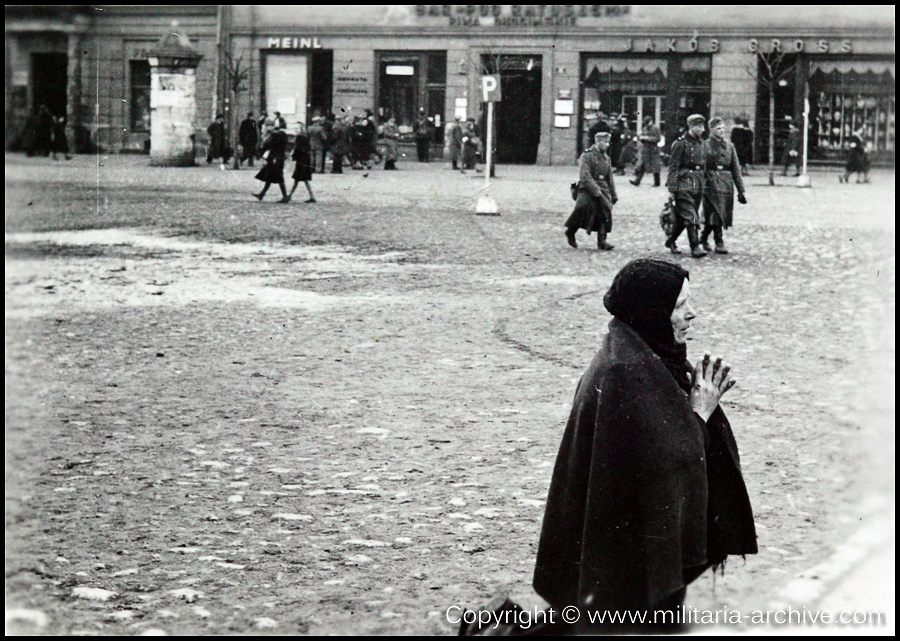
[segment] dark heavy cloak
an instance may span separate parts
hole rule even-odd
[[[588,606],[592,609],[649,610],[690,582],[711,564],[723,562],[727,554],[751,554],[757,551],[752,512],[740,470],[736,444],[728,422],[719,407],[704,427],[692,411],[686,395],[660,360],[629,325],[614,318],[603,345],[580,382],[554,470],[540,541],[534,579],[534,589],[554,607]]]

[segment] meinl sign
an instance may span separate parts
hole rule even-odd
[[[318,38],[312,37],[271,37],[267,40],[269,49],[321,49],[322,46]]]

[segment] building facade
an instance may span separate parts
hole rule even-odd
[[[146,128],[142,109],[141,48],[157,39],[176,13],[204,58],[199,71],[198,141],[205,140],[204,126],[217,110],[223,111],[232,130],[247,112],[279,111],[290,124],[309,121],[315,114],[374,112],[381,120],[394,116],[403,136],[411,138],[413,124],[421,108],[435,123],[434,152],[441,152],[444,125],[456,116],[484,121],[478,82],[484,73],[499,73],[503,98],[495,110],[499,162],[571,165],[577,160],[593,117],[621,114],[638,134],[648,114],[659,124],[667,147],[681,132],[688,114],[720,115],[729,122],[744,115],[756,133],[756,159],[763,163],[768,158],[770,111],[774,112],[774,156],[780,158],[789,121],[800,123],[809,104],[809,152],[812,162],[842,159],[845,138],[862,129],[874,160],[893,163],[895,132],[893,7],[791,6],[464,5],[305,6],[225,5],[216,7],[112,8],[85,16],[77,10],[66,19],[82,31],[78,41],[97,48],[74,69],[72,42],[67,41],[69,91],[76,92],[73,74],[81,76],[81,115],[92,141],[112,151],[140,148]],[[32,82],[22,74],[26,50],[33,69],[42,35],[27,31],[30,50],[19,37],[14,47],[13,91]],[[24,103],[20,93],[17,113],[26,113],[45,89],[30,87]],[[10,115],[10,15],[7,9],[7,125]],[[96,101],[90,93],[99,77],[102,91]],[[767,66],[774,63],[777,77],[769,78]]]

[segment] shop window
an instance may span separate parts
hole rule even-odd
[[[151,75],[149,62],[145,60],[131,60],[130,65],[131,93],[130,108],[130,122],[132,131],[143,132],[150,130],[150,107]]]
[[[870,154],[877,156],[891,156],[895,148],[895,107],[893,62],[871,61],[814,61],[810,67],[809,85],[810,93],[810,153],[812,157],[827,158],[842,157],[845,152],[846,140],[855,133],[860,133]]]
[[[418,117],[420,107],[434,123],[434,143],[442,143],[445,105],[447,52],[379,52],[378,57],[378,72],[377,107],[379,120],[384,122],[393,116],[404,140],[412,140],[413,127]]]
[[[648,115],[653,117],[655,124],[660,125],[664,108],[664,97],[667,92],[669,72],[669,59],[656,57],[585,57],[583,77],[582,125],[583,131],[582,140],[586,140],[588,130],[598,117],[614,118],[624,114],[630,131],[640,134],[643,128],[643,118]]]
[[[673,129],[680,134],[687,129],[686,120],[691,114],[701,114],[708,120],[710,116],[711,88],[711,59],[707,56],[689,56],[681,58],[680,62],[679,99],[678,108]]]

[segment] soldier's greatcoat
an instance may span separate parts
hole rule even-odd
[[[705,224],[711,226],[721,226],[727,229],[733,224],[734,190],[736,185],[739,194],[744,193],[744,186],[742,180],[740,163],[734,145],[726,140],[719,140],[711,136],[706,142],[706,182],[703,200],[703,215]]]
[[[704,191],[706,164],[706,147],[703,140],[699,137],[695,138],[688,133],[673,142],[668,176],[666,184],[669,191],[675,195],[675,214],[683,220],[685,226],[699,226],[699,211]]]
[[[589,233],[596,231],[602,234],[612,232],[612,208],[617,199],[611,168],[611,161],[609,156],[598,148],[592,147],[583,153],[579,161],[578,197],[572,213],[564,225],[571,229],[584,229]]]

